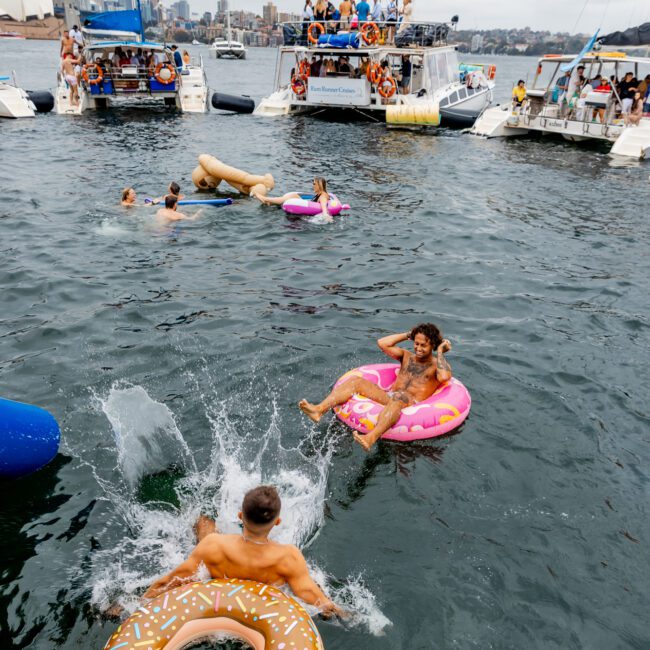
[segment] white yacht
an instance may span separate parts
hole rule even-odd
[[[86,44],[84,51],[86,63],[81,67],[78,88],[78,99],[73,97],[70,85],[63,74],[59,72],[56,93],[56,113],[70,115],[78,115],[88,110],[124,105],[162,103],[183,112],[203,113],[208,111],[209,90],[201,56],[181,68],[176,67],[171,50],[164,44],[141,41],[137,33],[86,29],[84,33]],[[146,59],[151,56],[153,60],[146,64]],[[140,56],[136,63],[132,58]],[[107,40],[115,36],[118,40]]]
[[[387,44],[385,27],[379,26],[357,32],[336,32],[333,25],[326,34],[327,28],[311,22],[308,34],[302,33],[302,25],[284,24],[285,44],[281,47],[276,69],[274,93],[262,100],[254,113],[264,116],[271,116],[306,113],[317,114],[334,111],[352,111],[371,120],[382,121],[393,127],[455,126],[469,127],[491,103],[496,67],[489,65],[459,65],[455,47],[446,43],[449,27],[446,23],[410,23],[396,33],[394,44]]]
[[[226,38],[216,38],[210,47],[210,52],[217,58],[225,58],[246,59],[247,51],[245,47],[241,42],[232,39],[231,34],[230,17],[230,13],[228,10],[226,13],[227,24],[226,29]]]
[[[612,155],[639,159],[650,158],[650,113],[646,113],[637,124],[626,125],[625,117],[621,113],[622,102],[615,83],[608,83],[609,79],[622,80],[626,72],[632,72],[640,82],[650,71],[650,57],[629,57],[625,52],[601,51],[593,38],[584,51],[577,55],[545,55],[539,59],[536,74],[522,106],[504,105],[488,109],[477,121],[470,132],[487,138],[520,136],[532,133],[561,136],[568,141],[603,141],[613,144],[610,151]],[[567,102],[558,88],[558,80],[567,72],[576,75],[579,64],[585,67],[584,76],[586,80],[605,80],[597,87],[594,82],[586,86],[580,94],[579,99]]]

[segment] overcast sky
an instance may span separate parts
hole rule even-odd
[[[423,20],[433,20],[448,21],[454,13],[460,16],[459,29],[480,29],[522,27],[528,26],[535,30],[592,33],[600,26],[605,32],[626,28],[650,20],[650,0],[439,0],[414,0],[414,17]],[[231,8],[255,11],[261,14],[261,9],[266,0],[230,0]],[[301,12],[305,0],[273,0],[281,11]],[[189,0],[193,12],[214,11],[217,0]],[[336,6],[339,0],[332,0]]]

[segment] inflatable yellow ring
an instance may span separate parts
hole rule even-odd
[[[106,643],[104,650],[180,650],[187,647],[189,643],[225,633],[240,638],[257,650],[324,650],[318,630],[304,608],[277,588],[252,581],[236,579],[214,579],[209,581],[192,583],[167,591],[139,609],[121,625]]]

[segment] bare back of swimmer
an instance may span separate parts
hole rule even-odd
[[[200,211],[191,217],[177,211],[177,206],[178,198],[172,194],[168,194],[165,198],[165,207],[158,210],[156,214],[156,219],[159,225],[167,225],[172,222],[184,220],[193,221],[199,216]]]
[[[167,575],[154,582],[145,594],[144,598],[153,598],[168,590],[195,578],[200,565],[204,564],[213,578],[234,578],[254,580],[266,584],[280,586],[288,583],[294,594],[306,603],[320,607],[324,615],[345,615],[343,611],[329,599],[311,577],[305,560],[300,550],[292,545],[280,544],[268,539],[268,535],[275,526],[281,523],[280,515],[281,502],[277,491],[272,486],[261,486],[250,491],[245,495],[239,517],[244,525],[241,535],[228,535],[217,533],[215,522],[204,516],[197,525],[197,535],[199,542],[186,561],[181,564]]]
[[[451,350],[451,345],[448,340],[442,338],[440,330],[431,322],[415,326],[410,332],[399,333],[384,337],[377,342],[381,350],[393,359],[400,360],[401,364],[397,378],[390,391],[385,391],[375,384],[365,379],[357,377],[350,379],[337,387],[319,404],[313,404],[304,399],[299,404],[300,409],[316,423],[327,411],[346,402],[355,394],[361,394],[385,406],[380,414],[375,428],[365,436],[354,432],[354,438],[367,452],[381,436],[397,422],[403,408],[426,399],[431,396],[442,383],[450,380],[452,376],[451,367],[444,357],[444,353]],[[414,354],[397,345],[405,340],[413,340]],[[432,356],[435,349],[436,357]]]

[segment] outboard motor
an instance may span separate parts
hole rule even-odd
[[[249,114],[254,112],[255,108],[254,100],[249,97],[243,96],[237,96],[220,93],[215,92],[212,96],[211,102],[213,107],[216,109],[240,113]]]
[[[49,91],[26,91],[29,98],[38,112],[46,113],[51,111],[54,106],[54,97]]]

